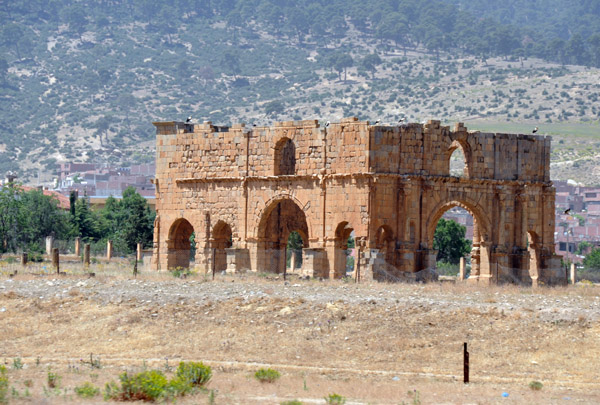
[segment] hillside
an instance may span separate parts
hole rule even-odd
[[[537,125],[542,133],[555,135],[552,176],[556,179],[572,178],[587,184],[600,184],[600,167],[596,163],[599,108],[594,104],[600,93],[598,73],[600,49],[594,47],[598,24],[592,24],[564,39],[560,32],[536,33],[515,15],[497,19],[485,18],[494,5],[482,0],[467,7],[452,1],[382,1],[366,6],[357,1],[324,3],[309,0],[292,2],[244,0],[212,3],[208,1],[136,2],[122,0],[100,1],[84,7],[84,2],[39,0],[6,2],[0,9],[0,74],[0,173],[15,169],[24,180],[36,178],[41,171],[43,180],[51,177],[57,161],[82,161],[135,163],[153,160],[154,128],[150,122],[160,120],[208,119],[221,125],[238,122],[265,124],[281,120],[305,118],[336,121],[345,115],[393,123],[402,115],[414,121],[436,118],[448,123],[464,121],[470,129],[528,133]],[[532,8],[541,16],[540,5]]]

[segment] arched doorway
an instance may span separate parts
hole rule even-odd
[[[358,258],[354,237],[354,230],[351,224],[346,221],[342,221],[336,228],[334,246],[334,260],[333,273],[329,277],[336,278],[340,278],[349,275],[353,276],[356,268],[356,262]]]
[[[257,270],[276,273],[284,273],[286,266],[286,249],[290,233],[295,231],[299,234],[303,242],[303,247],[308,248],[308,225],[304,211],[291,199],[283,199],[274,202],[265,210],[261,218],[258,229],[258,253]]]
[[[215,262],[214,267],[215,271],[222,271],[227,269],[227,260],[226,249],[232,247],[232,231],[230,226],[226,223],[219,220],[213,229],[210,242],[211,248],[214,248],[214,258]]]
[[[451,201],[438,207],[428,224],[427,234],[428,246],[436,251],[436,255],[427,262],[428,268],[437,270],[439,263],[444,267],[439,269],[445,274],[458,274],[460,257],[464,257],[467,265],[467,274],[473,281],[483,275],[491,277],[490,269],[489,242],[486,238],[487,234],[487,223],[482,215],[469,204],[457,201]],[[442,244],[444,251],[440,252]],[[436,230],[438,230],[438,234],[436,238]]]
[[[173,223],[169,231],[169,238],[167,241],[168,250],[167,255],[167,267],[169,270],[177,268],[190,268],[190,261],[194,260],[193,254],[195,251],[195,242],[192,246],[192,234],[194,233],[194,229],[190,222],[183,218],[179,218]]]
[[[382,225],[375,231],[375,247],[378,251],[375,259],[378,265],[374,267],[374,271],[373,278],[380,281],[397,279],[396,275],[397,271],[394,264],[395,239],[391,227],[387,225]]]

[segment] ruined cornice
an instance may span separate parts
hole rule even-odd
[[[250,182],[283,182],[309,180],[318,181],[322,181],[344,179],[365,179],[374,180],[387,178],[418,182],[449,183],[455,183],[467,185],[489,185],[498,186],[521,187],[531,186],[552,187],[553,182],[495,179],[473,178],[468,178],[449,176],[444,176],[413,174],[381,173],[369,172],[371,173],[349,173],[318,175],[292,175],[270,176],[230,176],[214,177],[192,178],[175,178],[177,184],[201,183]]]

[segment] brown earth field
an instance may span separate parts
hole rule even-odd
[[[88,381],[102,390],[108,381],[118,382],[119,374],[159,368],[169,377],[180,361],[201,361],[211,366],[214,374],[206,388],[175,400],[183,404],[278,404],[295,399],[305,404],[324,404],[326,395],[336,393],[346,398],[346,404],[393,404],[600,403],[600,286],[587,284],[556,288],[505,286],[484,287],[450,283],[399,284],[306,280],[255,275],[219,275],[214,281],[196,275],[183,280],[166,274],[143,273],[135,279],[127,275],[63,276],[20,274],[14,277],[0,276],[0,361],[7,367],[9,403],[57,404],[62,403],[106,403],[101,394],[91,399],[80,399],[73,389]],[[254,371],[269,366],[282,374],[274,383],[261,383],[254,378]],[[463,342],[467,342],[470,355],[470,384],[463,384]],[[48,388],[48,371],[59,376],[58,388]],[[540,391],[529,388],[532,380],[544,384]]]

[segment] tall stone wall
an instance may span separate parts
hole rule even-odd
[[[396,279],[426,277],[435,267],[433,236],[437,222],[444,212],[455,205],[470,210],[476,224],[473,244],[471,281],[490,282],[560,283],[566,279],[560,268],[560,257],[554,255],[554,189],[549,179],[550,137],[470,132],[460,123],[452,130],[435,121],[397,126],[374,125],[348,117],[323,129],[316,120],[279,122],[272,127],[217,127],[210,123],[192,124],[177,122],[157,122],[157,213],[153,262],[156,269],[165,269],[190,261],[189,237],[193,229],[196,246],[194,265],[201,271],[243,270],[280,272],[285,270],[285,247],[290,231],[301,233],[306,258],[304,272],[313,276],[340,277],[345,274],[345,252],[348,236],[354,234],[359,249],[362,278]],[[457,148],[463,149],[465,160],[464,176],[450,176],[450,157]]]

